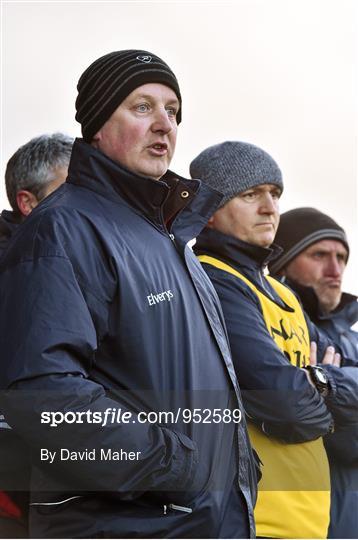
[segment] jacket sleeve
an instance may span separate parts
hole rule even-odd
[[[331,391],[326,399],[326,403],[333,416],[336,428],[340,426],[351,425],[358,421],[358,366],[355,364],[351,365],[351,361],[342,357],[343,368],[319,363],[322,360],[326,350],[329,345],[334,346],[338,353],[340,351],[339,347],[321,330],[306,317],[312,341],[316,341],[317,345],[317,355],[318,363],[325,371],[330,382],[331,387]]]
[[[235,368],[243,396],[245,409],[248,416],[255,423],[267,434],[289,443],[302,442],[315,439],[325,434],[330,430],[332,418],[323,400],[310,384],[304,371],[290,364],[270,335],[265,324],[260,306],[255,296],[248,287],[232,276],[225,275],[219,270],[205,266],[221,301],[228,331]]]
[[[327,374],[333,388],[333,391],[326,397],[326,403],[334,418],[336,427],[342,426],[358,424],[358,367],[339,367],[328,365],[321,365]]]
[[[130,499],[130,494],[152,490],[160,491],[183,490],[190,486],[195,467],[196,448],[193,442],[182,434],[151,424],[133,423],[107,424],[91,423],[84,420],[73,422],[73,413],[95,414],[113,408],[131,412],[125,398],[116,400],[107,395],[103,387],[89,378],[99,337],[98,327],[103,334],[106,321],[106,308],[93,297],[90,311],[72,264],[66,257],[52,254],[30,259],[26,257],[18,263],[5,265],[0,271],[0,348],[1,352],[0,373],[1,394],[0,408],[9,424],[32,447],[35,465],[47,470],[48,474],[74,489],[117,491]],[[97,459],[100,448],[140,452],[139,459],[117,461]],[[59,460],[61,447],[75,452],[96,449],[96,459]],[[56,428],[42,421],[44,412],[69,413],[70,422],[62,422]],[[40,460],[41,448],[58,452],[55,460],[51,465]]]

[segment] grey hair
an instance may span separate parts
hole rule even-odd
[[[5,173],[5,180],[7,196],[11,206],[15,214],[19,214],[16,198],[17,194],[20,190],[26,190],[31,192],[40,201],[44,196],[47,184],[56,179],[56,169],[61,168],[68,168],[74,139],[61,133],[55,133],[50,135],[42,135],[32,139],[17,150],[8,161]]]

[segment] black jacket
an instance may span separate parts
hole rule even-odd
[[[220,197],[197,181],[180,180],[197,195],[174,219],[169,233],[163,222],[163,206],[170,192],[164,177],[160,182],[134,175],[79,139],[74,145],[67,182],[35,209],[18,231],[0,266],[0,314],[1,384],[6,391],[1,403],[8,421],[33,448],[31,534],[37,537],[235,537],[249,534],[246,523],[250,519],[250,535],[254,534],[251,497],[255,498],[255,474],[245,423],[225,422],[213,423],[209,411],[242,408],[240,394],[230,354],[221,310],[214,290],[186,242],[199,233],[213,211]],[[62,423],[55,428],[41,422],[43,412],[101,413],[114,408],[131,414],[131,423]],[[123,461],[98,459],[109,450],[139,452],[138,459]],[[136,414],[150,411],[174,413],[174,417],[151,423],[140,423]],[[85,452],[94,450],[96,459],[60,460],[60,448]],[[40,460],[40,448],[58,452],[52,464]],[[209,422],[188,420],[187,410],[202,414],[206,408]]]
[[[331,500],[331,519],[329,531],[329,538],[358,538],[358,513],[351,510],[358,507],[358,407],[356,401],[358,378],[358,333],[351,328],[358,320],[358,305],[356,296],[344,293],[338,307],[328,315],[324,315],[320,312],[318,299],[313,289],[309,287],[304,287],[288,279],[287,283],[299,296],[306,312],[312,320],[333,342],[339,346],[343,356],[343,362],[353,367],[344,367],[342,372],[346,374],[344,381],[344,396],[346,409],[351,409],[350,403],[356,403],[355,409],[351,410],[350,419],[337,424],[335,432],[325,437],[325,445],[330,463],[332,489]]]

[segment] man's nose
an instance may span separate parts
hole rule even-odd
[[[328,260],[327,259],[326,273],[328,276],[339,277],[341,276],[343,272],[343,268],[342,266],[335,255],[331,255],[333,256],[330,256]]]
[[[173,128],[173,125],[168,116],[168,114],[165,108],[159,107],[161,108],[156,109],[154,113],[154,115],[152,127],[152,131],[156,132],[159,131],[166,133],[170,132]]]
[[[265,193],[263,196],[260,207],[262,213],[272,214],[276,212],[277,211],[276,202],[273,197],[270,193]]]

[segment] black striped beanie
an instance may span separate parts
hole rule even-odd
[[[177,116],[178,125],[181,120],[181,96],[178,82],[174,74],[167,64],[157,56],[147,51],[139,50],[122,50],[107,54],[94,61],[82,74],[77,85],[78,95],[76,101],[76,120],[81,124],[83,139],[90,143],[92,138],[108,119],[125,98],[134,90],[141,85],[149,83],[162,83],[171,88],[175,93],[179,101],[180,106]]]

